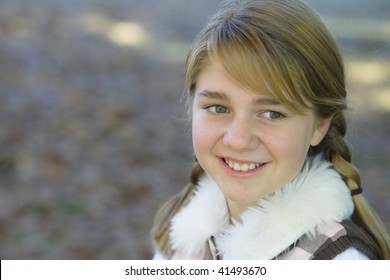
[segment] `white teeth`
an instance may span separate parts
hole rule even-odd
[[[241,166],[241,171],[248,171],[249,167],[247,164],[245,164]]]
[[[234,169],[236,171],[241,171],[246,172],[244,171],[252,170],[259,167],[261,165],[260,163],[254,164],[256,163],[246,164],[242,164],[242,165],[235,162],[230,162],[232,161],[225,160],[225,163],[230,166],[230,168]]]

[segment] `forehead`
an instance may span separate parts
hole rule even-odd
[[[202,91],[205,84],[209,87],[207,90],[213,90],[213,86],[219,85],[214,91],[224,91],[230,89],[243,89],[248,93],[256,94],[264,97],[268,97],[268,100],[274,100],[271,102],[282,104],[297,113],[302,113],[307,109],[311,109],[312,107],[309,101],[304,98],[299,92],[294,91],[279,72],[272,67],[268,67],[254,61],[250,62],[245,59],[239,61],[235,59],[229,60],[219,56],[215,52],[209,56],[208,62],[204,64],[199,73],[195,87],[196,92]]]
[[[220,64],[210,64],[201,72],[198,81],[195,91],[195,98],[202,98],[225,101],[231,101],[232,94],[235,95],[235,93],[239,94],[239,98],[241,99],[246,97],[250,98],[253,103],[257,104],[280,105],[281,103],[280,101],[269,95],[265,95],[261,93],[257,92],[253,92],[249,89],[245,88],[241,85],[236,82],[229,77],[226,72]]]

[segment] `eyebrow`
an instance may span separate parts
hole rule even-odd
[[[276,99],[269,97],[261,97],[255,100],[255,104],[260,105],[281,105],[282,103]]]
[[[204,90],[205,91],[198,92],[197,95],[201,97],[205,97],[209,99],[218,99],[222,100],[229,101],[230,99],[225,93],[216,91],[212,91]]]
[[[213,91],[205,90],[200,92],[196,93],[199,97],[205,97],[209,99],[217,99],[221,100],[228,101],[230,100],[229,96],[222,92],[217,91]],[[255,99],[253,103],[257,105],[281,105],[282,103],[276,99],[275,99],[271,97],[263,96],[256,99]]]

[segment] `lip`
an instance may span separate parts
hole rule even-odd
[[[252,170],[244,171],[236,171],[226,164],[225,160],[236,162],[240,164],[248,164],[253,163],[255,164],[259,162],[250,161],[246,161],[238,160],[230,158],[224,158],[220,157],[219,160],[223,170],[229,175],[235,177],[247,177],[255,175],[263,171],[264,169],[268,164],[269,163],[265,163],[256,168]]]
[[[220,157],[221,159],[229,161],[235,162],[239,164],[258,164],[259,162],[248,160],[241,160],[233,158],[227,157]]]

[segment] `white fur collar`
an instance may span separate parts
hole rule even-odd
[[[171,227],[171,236],[172,246],[175,251],[187,256],[201,256],[205,254],[207,240],[214,235],[218,250],[223,259],[271,259],[278,255],[305,234],[312,235],[319,229],[332,222],[339,222],[350,217],[354,207],[349,189],[336,171],[332,168],[330,163],[323,160],[318,156],[307,161],[302,171],[296,178],[272,195],[259,200],[258,205],[241,214],[242,223],[229,224],[229,218],[225,197],[215,182],[206,176],[200,180],[197,191],[187,206],[173,217]]]

